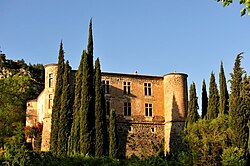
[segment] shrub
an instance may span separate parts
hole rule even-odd
[[[242,166],[246,165],[246,160],[244,158],[244,149],[236,147],[230,147],[228,148],[223,151],[222,158],[222,165],[229,166],[233,166],[235,165]]]

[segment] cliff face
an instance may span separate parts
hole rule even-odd
[[[2,79],[14,76],[18,76],[23,77],[21,76],[26,76],[30,77],[33,82],[34,85],[37,92],[35,93],[39,94],[44,88],[44,66],[41,64],[29,64],[27,65],[23,59],[21,60],[14,60],[6,59],[6,58],[5,54],[1,54],[0,52],[0,79]]]

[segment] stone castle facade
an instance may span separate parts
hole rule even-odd
[[[102,72],[102,80],[105,92],[106,108],[106,112],[109,112],[110,108],[116,110],[118,134],[120,156],[124,157],[128,157],[134,154],[138,156],[155,154],[162,144],[165,153],[178,151],[181,146],[183,132],[187,110],[188,95],[187,90],[187,75],[182,73],[172,73],[161,76],[141,75],[136,73],[134,74],[114,73]],[[41,94],[34,100],[27,101],[27,115],[26,124],[33,125],[38,122],[43,123],[41,150],[45,151],[49,150],[50,140],[52,107],[57,75],[57,65],[55,64],[45,65],[45,87]],[[76,71],[72,71],[72,89],[74,88],[73,84]],[[105,115],[109,120],[109,114]]]

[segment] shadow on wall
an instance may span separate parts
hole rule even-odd
[[[170,153],[176,153],[181,150],[183,149],[182,141],[182,137],[184,130],[185,120],[180,113],[180,109],[177,103],[175,95],[173,95],[172,106],[172,122],[170,134]]]
[[[110,86],[109,93],[110,94],[105,94],[105,100],[110,102],[110,109],[114,109],[116,113],[116,121],[118,136],[118,157],[123,159],[126,158],[126,150],[128,135],[131,129],[131,123],[130,125],[131,119],[131,112],[133,108],[131,106],[131,98],[135,98],[136,96],[130,93],[131,94],[124,93],[124,90],[117,88],[113,86]],[[108,116],[107,123],[108,125],[106,126],[109,126],[109,118]]]

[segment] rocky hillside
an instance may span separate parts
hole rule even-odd
[[[32,80],[37,90],[37,93],[40,93],[42,89],[43,91],[44,85],[44,66],[41,64],[26,64],[24,60],[23,59],[19,60],[14,60],[6,59],[6,58],[5,54],[1,54],[0,52],[0,79],[5,79],[3,78],[11,77],[15,75],[22,76],[29,76]]]

